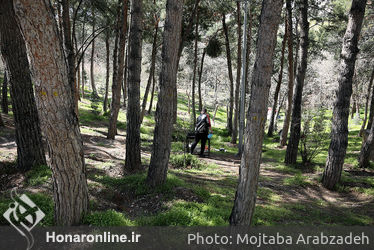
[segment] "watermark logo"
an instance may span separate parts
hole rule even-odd
[[[39,209],[35,204],[27,195],[23,194],[19,196],[14,188],[11,192],[11,198],[13,201],[9,206],[9,208],[3,215],[15,229],[17,229],[19,233],[27,239],[27,250],[31,249],[34,243],[34,238],[30,231],[42,220],[45,216],[44,212]]]

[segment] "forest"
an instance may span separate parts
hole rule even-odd
[[[230,226],[325,225],[350,226],[374,226],[374,2],[370,0],[63,0],[2,0],[0,7],[0,107],[0,215],[5,213],[13,199],[12,190],[25,194],[45,213],[41,226]],[[10,225],[1,215],[0,225]]]

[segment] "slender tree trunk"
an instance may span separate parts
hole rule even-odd
[[[238,34],[237,53],[237,65],[235,95],[235,100],[234,105],[235,103],[235,108],[233,126],[233,130],[232,134],[231,143],[236,144],[237,141],[238,131],[239,107],[239,94],[240,86],[241,66],[242,43],[241,20],[241,11],[240,2],[237,2],[237,30]]]
[[[176,85],[178,65],[178,52],[180,44],[180,36],[182,19],[183,5],[183,0],[167,0],[166,9],[166,14],[165,27],[163,35],[162,58],[162,64],[160,78],[160,89],[155,117],[156,122],[151,160],[148,173],[147,180],[148,185],[153,187],[164,183],[166,179],[169,159],[171,146],[171,138],[173,127],[173,116],[175,101],[175,94],[172,92],[176,91]]]
[[[293,55],[293,36],[292,13],[292,0],[286,0],[287,18],[287,26],[288,32],[287,30],[288,40],[288,96],[287,109],[285,115],[285,120],[284,120],[282,132],[280,140],[280,144],[282,147],[286,145],[287,141],[289,126],[290,128],[290,123],[292,108],[294,84],[294,78]]]
[[[153,73],[154,75],[156,61],[157,49],[157,41],[158,33],[159,25],[158,27],[159,21],[159,19],[157,15],[155,17],[155,28],[153,40],[152,51],[151,60],[150,71],[146,88],[142,103],[141,118],[141,123],[142,123],[146,110],[146,106],[150,88],[151,88],[153,77]]]
[[[193,64],[194,64],[193,70],[192,89],[192,117],[193,127],[195,127],[196,123],[196,106],[195,99],[196,79],[197,66],[198,48],[198,37],[199,17],[199,8],[197,8],[196,15],[195,34],[194,54],[194,60]]]
[[[118,69],[116,66],[116,72],[113,73],[112,93],[112,97],[111,114],[109,123],[108,134],[107,139],[114,139],[117,132],[117,123],[120,106],[121,94],[123,78],[124,62],[126,42],[127,24],[127,18],[128,0],[119,0],[119,6],[122,2],[122,7],[120,13],[118,21],[117,33],[118,41],[118,54],[115,58],[115,52],[114,55],[114,60],[118,60]],[[116,40],[117,43],[117,37]]]
[[[369,113],[368,123],[366,129],[370,130],[372,125],[374,114],[374,89],[373,87],[373,92],[371,96],[370,104]],[[373,84],[374,74],[374,70],[373,68],[372,74],[370,80],[371,84]]]
[[[346,153],[346,149],[348,144],[348,121],[350,101],[352,90],[352,81],[355,69],[356,58],[359,51],[358,48],[358,42],[365,12],[366,0],[353,0],[351,8],[348,16],[349,18],[346,32],[343,39],[343,43],[341,55],[340,74],[338,79],[339,85],[333,111],[333,116],[331,134],[331,139],[324,174],[323,172],[322,182],[325,187],[329,189],[333,189],[340,179]]]
[[[1,53],[6,63],[9,73],[9,79],[13,113],[16,130],[17,156],[17,167],[25,171],[30,170],[33,166],[46,164],[45,153],[42,141],[42,137],[36,105],[26,49],[26,46],[21,33],[17,26],[15,16],[12,5],[12,1],[6,1],[3,2],[0,12],[0,35]]]
[[[248,94],[250,90],[249,87],[248,74],[249,76],[249,62],[251,51],[251,44],[252,38],[251,40],[252,35],[253,17],[252,10],[251,6],[249,9],[248,19],[248,23],[247,42],[246,59],[245,78],[245,88],[246,94]]]
[[[128,90],[127,128],[126,135],[127,135],[126,142],[126,159],[125,168],[131,171],[139,170],[141,167],[140,142],[140,84],[142,52],[143,12],[143,0],[131,0],[131,21],[129,41],[129,55]]]
[[[359,167],[362,168],[369,168],[370,166],[370,160],[369,162],[370,155],[373,150],[374,142],[374,127],[373,125],[370,129],[369,135],[362,145],[359,157]]]
[[[287,21],[286,19],[285,26],[285,32],[284,37],[282,43],[281,55],[280,64],[280,69],[278,77],[278,79],[274,95],[274,100],[272,110],[271,117],[270,121],[267,135],[270,137],[274,136],[273,135],[274,126],[274,122],[276,111],[276,109],[278,102],[279,93],[282,82],[283,76],[284,56],[285,52],[285,48],[288,35],[288,28]]]
[[[86,51],[82,50],[82,58],[81,62],[82,66],[82,98],[86,97],[85,96],[85,76],[86,78],[85,69],[85,64],[84,66],[85,58],[85,52]],[[85,23],[83,23],[82,34],[82,44],[84,43],[85,37]]]
[[[5,70],[4,75],[4,77],[2,85],[2,102],[1,104],[2,108],[2,112],[6,114],[8,114],[8,83],[8,79],[7,70]]]
[[[90,79],[92,90],[92,96],[93,98],[97,98],[98,96],[96,87],[95,82],[94,69],[94,65],[95,47],[95,38],[93,38],[91,45],[91,50],[90,69]],[[93,21],[92,28],[92,33],[94,33],[96,28],[95,15],[94,8],[92,8]]]
[[[107,112],[108,104],[108,95],[109,87],[110,69],[110,41],[109,43],[110,36],[109,32],[106,32],[105,36],[106,52],[106,73],[105,92],[103,106],[103,110],[105,114]]]
[[[283,95],[283,96],[279,103],[277,111],[275,117],[274,127],[274,131],[277,131],[278,129],[278,119],[280,111],[283,107],[283,105],[286,95]]]
[[[300,62],[298,66],[296,78],[296,83],[295,90],[292,107],[292,116],[290,137],[288,143],[286,152],[285,163],[288,164],[292,164],[296,163],[297,157],[298,148],[300,137],[301,126],[302,102],[303,89],[307,67],[307,62],[309,43],[309,33],[308,10],[308,0],[303,0],[300,4],[300,45]],[[293,66],[289,65],[289,69],[292,73]]]
[[[68,67],[68,71],[69,83],[71,87],[73,90],[73,94],[75,102],[75,111],[78,115],[78,96],[77,94],[78,90],[76,85],[75,72],[75,56],[72,39],[71,27],[69,11],[70,9],[70,5],[69,0],[62,0],[62,4],[63,32],[64,42],[66,53]]]
[[[244,150],[242,155],[239,176],[239,182],[235,197],[234,205],[229,220],[231,225],[244,225],[249,226],[253,216],[256,200],[262,149],[267,108],[267,102],[270,88],[273,62],[273,58],[277,35],[278,25],[281,18],[281,9],[283,4],[281,0],[263,0],[258,36],[256,57],[252,76],[251,89],[251,98],[249,108],[247,114],[247,123],[245,133],[245,137]]]
[[[198,89],[199,105],[199,110],[201,111],[203,108],[202,100],[201,87],[202,74],[204,65],[204,61],[206,53],[206,51],[204,48],[203,54],[201,60],[200,68],[199,72],[198,85]]]
[[[359,135],[361,137],[363,136],[363,132],[364,132],[367,120],[368,109],[370,97],[371,90],[373,85],[374,77],[374,70],[373,68],[372,73],[369,82],[367,94],[366,98],[365,107],[364,119],[360,130]],[[373,91],[372,96],[373,98],[374,92],[374,91]]]
[[[0,114],[0,127],[4,127],[5,125],[5,124],[2,118],[1,113]]]
[[[127,93],[127,88],[128,90],[127,83],[128,61],[128,45],[126,50],[125,57],[125,63],[123,75],[124,75],[123,78],[122,90],[123,94],[123,108],[126,109]]]
[[[18,23],[22,30],[23,36],[28,46],[28,54],[33,64],[36,100],[42,130],[48,142],[49,160],[48,165],[52,168],[52,173],[55,208],[55,220],[57,225],[69,225],[78,224],[86,212],[88,205],[88,192],[84,159],[83,145],[78,122],[74,107],[73,91],[69,83],[68,70],[53,14],[51,10],[50,2],[46,0],[41,1],[15,0],[14,5]],[[36,32],[34,27],[43,27],[43,32]]]
[[[153,72],[152,80],[152,84],[151,97],[148,110],[148,114],[151,114],[152,109],[153,105],[154,94],[155,90],[155,83],[156,85],[155,76],[155,72]]]
[[[232,135],[233,127],[233,123],[232,119],[233,119],[234,98],[234,84],[232,68],[231,54],[230,43],[228,32],[228,27],[227,29],[225,14],[223,14],[222,17],[222,21],[223,29],[225,37],[226,53],[228,69],[229,78],[230,82],[230,89],[229,106],[227,114],[227,128],[229,135]]]

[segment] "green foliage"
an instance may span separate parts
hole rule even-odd
[[[83,218],[83,224],[87,224],[93,226],[133,226],[133,223],[130,219],[126,218],[124,214],[116,211],[114,210],[109,210],[105,211],[97,211],[89,213]]]
[[[39,166],[37,166],[33,167],[30,171],[26,172],[25,176],[27,177],[27,183],[32,186],[41,185],[51,178],[52,174],[52,173],[51,169],[47,166],[43,165]]]
[[[328,127],[327,122],[328,120],[324,109],[318,109],[317,111],[307,110],[303,113],[303,119],[304,125],[303,123],[300,139],[299,151],[302,158],[303,164],[310,163],[324,148],[324,142],[330,137],[327,131]]]
[[[219,57],[222,52],[222,45],[220,41],[217,37],[216,38],[215,36],[210,39],[208,44],[206,48],[206,51],[207,55],[213,58]]]
[[[182,154],[178,155],[171,155],[170,158],[169,163],[175,168],[200,168],[204,167],[204,164],[195,156],[191,154]]]

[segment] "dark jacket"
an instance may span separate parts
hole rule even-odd
[[[198,134],[208,134],[209,132],[209,127],[211,126],[210,121],[210,120],[207,114],[201,114],[197,119],[195,130],[195,133]]]

